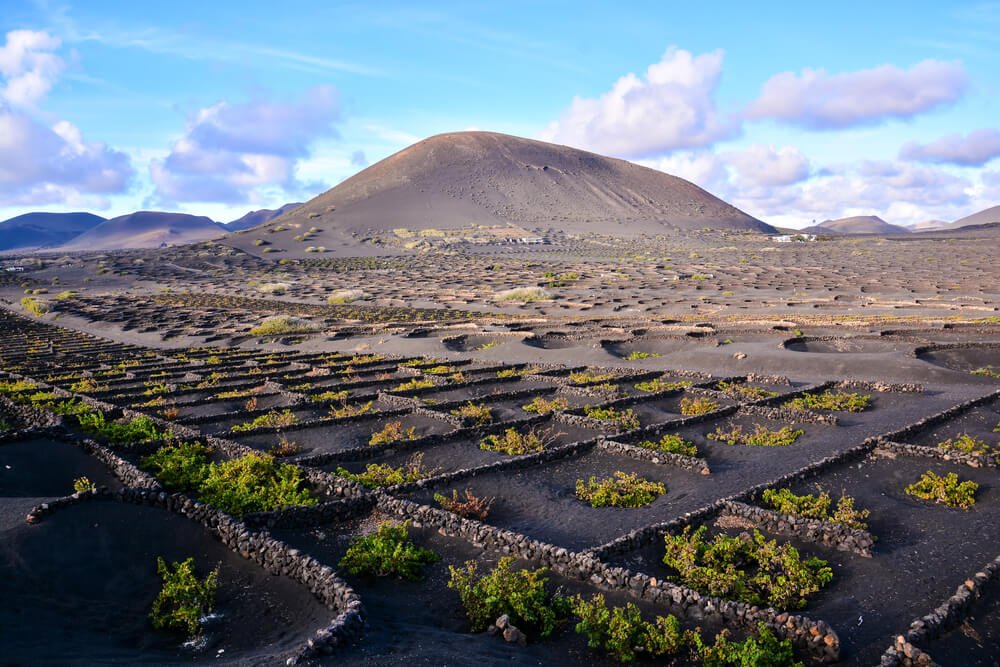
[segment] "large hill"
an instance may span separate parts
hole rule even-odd
[[[951,229],[974,225],[981,225],[1000,222],[1000,205],[998,205],[978,212],[955,221],[947,225],[946,228]]]
[[[176,213],[142,211],[110,219],[94,227],[63,246],[67,250],[91,250],[153,248],[163,245],[176,245],[195,242],[223,236],[227,233],[224,228],[207,217]]]
[[[85,212],[63,213],[33,212],[11,218],[0,223],[0,250],[9,250],[52,247],[60,245],[104,222],[105,218]]]
[[[841,234],[903,234],[911,232],[905,227],[889,223],[877,216],[854,216],[832,220],[826,220],[816,225],[802,230],[812,233]]]
[[[252,211],[237,219],[224,224],[227,231],[237,231],[250,228],[270,221],[275,218],[285,214],[302,205],[300,202],[286,204],[277,209],[263,209]]]
[[[628,162],[558,145],[501,134],[482,132],[461,132],[435,136],[419,142],[371,166],[275,221],[297,235],[307,228],[317,227],[312,244],[329,245],[352,235],[362,235],[404,228],[412,231],[468,227],[472,225],[515,225],[528,229],[556,229],[570,233],[594,232],[622,236],[706,228],[751,230],[772,233],[773,228],[685,180]],[[281,234],[267,236],[276,245],[285,245]],[[229,241],[244,246],[242,238]]]

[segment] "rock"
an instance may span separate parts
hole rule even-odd
[[[527,646],[527,636],[521,631],[513,625],[508,625],[506,629],[503,632],[503,639],[509,643],[516,643],[521,646]]]
[[[504,630],[510,626],[510,622],[509,615],[505,614],[497,619],[494,624],[499,630]]]
[[[741,360],[747,358],[747,354],[742,352],[737,352],[732,355],[733,359]]]

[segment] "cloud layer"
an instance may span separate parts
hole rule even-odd
[[[1000,155],[1000,131],[993,129],[979,129],[964,136],[957,134],[948,135],[928,144],[910,143],[904,145],[900,152],[900,159],[942,164],[953,164],[961,166],[981,166]]]
[[[256,101],[240,104],[221,103],[199,110],[189,121],[184,135],[174,142],[168,157],[151,162],[150,173],[158,198],[170,202],[203,202],[252,203],[258,200],[263,188],[278,187],[290,193],[300,192],[304,184],[298,182],[295,175],[296,161],[309,155],[309,146],[319,138],[336,135],[335,122],[340,117],[336,90],[329,86],[317,86],[307,91],[301,100],[289,102]]]
[[[661,155],[672,150],[704,146],[738,134],[739,125],[736,119],[725,116],[718,111],[714,97],[722,72],[723,53],[719,50],[696,56],[685,50],[670,48],[660,61],[649,66],[644,77],[629,73],[617,80],[609,91],[596,98],[576,98],[558,120],[552,123],[539,135],[541,139],[616,156],[637,158]]]
[[[747,108],[746,117],[754,119],[774,119],[813,130],[826,130],[876,124],[891,118],[903,119],[958,100],[967,88],[967,75],[960,63],[925,60],[908,69],[902,69],[894,65],[883,65],[870,69],[832,75],[821,69],[803,69],[799,74],[788,72],[777,74],[764,83],[759,97]]]
[[[7,33],[5,45],[0,46],[0,175],[0,205],[30,205],[63,204],[82,206],[107,207],[105,196],[125,191],[134,173],[127,155],[98,142],[85,142],[80,130],[68,121],[49,122],[32,109],[51,89],[64,65],[62,59],[54,53],[61,43],[46,33],[21,30]]]

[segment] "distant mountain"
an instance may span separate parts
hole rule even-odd
[[[683,179],[632,163],[564,146],[507,135],[485,132],[457,132],[427,138],[369,167],[282,217],[283,231],[266,236],[269,243],[288,253],[302,253],[302,244],[292,240],[305,229],[316,227],[309,244],[340,250],[357,243],[353,239],[400,229],[413,232],[467,228],[477,225],[500,228],[516,226],[528,230],[557,230],[570,234],[594,233],[623,237],[645,234],[668,234],[707,228],[774,233],[774,228]],[[226,241],[254,253],[250,235]]]
[[[826,220],[816,225],[802,230],[803,232],[824,234],[903,234],[911,232],[905,227],[889,223],[877,216],[854,216],[833,220]]]
[[[227,231],[224,227],[207,217],[177,213],[141,211],[105,221],[82,234],[63,246],[65,250],[96,250],[119,249],[154,248],[163,245],[177,245],[202,241],[226,235]]]
[[[918,232],[935,230],[945,228],[949,223],[944,220],[936,219],[917,223],[908,226],[909,229],[914,232]]]
[[[228,231],[238,231],[256,226],[268,222],[273,219],[291,211],[303,204],[300,201],[295,203],[288,203],[277,209],[263,209],[249,212],[240,218],[223,224]]]
[[[978,212],[955,221],[946,226],[947,229],[953,229],[973,225],[981,225],[1000,222],[1000,205],[998,205]]]
[[[85,212],[61,213],[33,212],[11,218],[0,223],[0,250],[10,250],[48,247],[61,245],[104,222],[105,218]]]

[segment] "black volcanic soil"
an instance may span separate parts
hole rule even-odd
[[[0,540],[0,599],[17,603],[0,605],[0,624],[4,629],[4,661],[9,664],[172,664],[202,660],[230,664],[272,664],[329,621],[330,613],[303,587],[285,578],[273,577],[208,536],[199,525],[160,509],[108,502],[92,501],[60,510],[37,525],[20,524],[4,531]],[[173,563],[193,555],[201,575],[220,564],[217,612],[221,618],[207,632],[207,645],[201,651],[182,647],[184,637],[153,630],[147,618],[149,606],[161,587],[155,564],[158,555]]]

